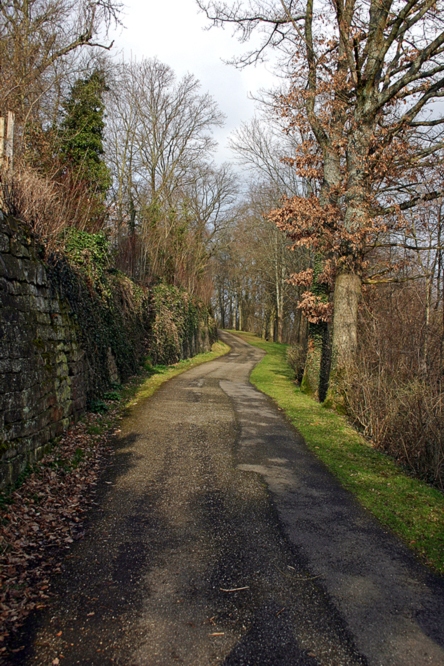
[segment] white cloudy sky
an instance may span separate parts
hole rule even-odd
[[[122,48],[126,57],[154,57],[171,66],[179,76],[189,72],[194,74],[202,83],[202,90],[210,92],[227,118],[225,128],[217,132],[216,137],[219,143],[218,160],[230,160],[232,156],[227,146],[227,139],[230,132],[254,114],[254,103],[248,96],[262,88],[270,88],[274,81],[269,67],[261,66],[249,67],[241,71],[222,62],[244,49],[232,35],[231,30],[214,28],[208,31],[203,29],[209,25],[206,17],[200,12],[194,0],[124,0],[126,6],[123,21],[125,29],[116,36],[116,48]]]

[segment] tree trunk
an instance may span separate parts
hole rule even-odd
[[[334,372],[341,368],[346,367],[355,357],[357,349],[357,338],[358,306],[361,294],[362,286],[361,278],[357,275],[352,273],[341,273],[336,277],[334,295],[333,341],[332,343],[333,359],[333,364],[332,368]]]
[[[267,339],[272,341],[275,342],[275,337],[274,339],[275,333],[275,318],[276,314],[274,309],[273,309],[270,314],[269,323],[269,330],[268,337]]]
[[[225,313],[225,305],[223,295],[222,287],[219,285],[218,290],[218,295],[220,314],[220,319],[221,329],[225,329],[226,320]]]
[[[275,302],[276,300],[275,326],[273,340],[282,343],[283,339],[284,311],[284,288],[285,270],[282,259],[279,243],[281,240],[278,236],[279,232],[275,233]]]
[[[319,379],[318,396],[320,402],[324,402],[327,396],[329,385],[329,379],[331,367],[332,348],[331,343],[331,325],[324,322],[322,325],[322,341],[320,365]]]

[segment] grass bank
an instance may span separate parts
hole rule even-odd
[[[444,496],[441,492],[410,476],[387,456],[371,448],[366,440],[349,425],[344,417],[324,407],[299,390],[293,382],[293,372],[286,362],[286,345],[264,341],[249,333],[231,331],[247,342],[268,353],[252,372],[250,380],[259,390],[268,395],[281,407],[304,438],[308,446],[326,465],[347,489],[354,493],[363,506],[369,510],[386,526],[395,532],[406,544],[439,573],[444,574]]]

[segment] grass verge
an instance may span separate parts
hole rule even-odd
[[[390,458],[384,454],[373,449],[364,438],[347,423],[346,418],[324,407],[302,392],[294,384],[292,371],[286,361],[286,345],[264,341],[249,333],[230,331],[251,344],[268,353],[252,372],[250,380],[259,390],[270,396],[285,413],[304,438],[308,447],[320,458],[346,488],[354,494],[363,506],[373,513],[381,523],[396,533],[406,544],[439,573],[444,574],[444,496],[441,492],[419,480],[411,477]]]

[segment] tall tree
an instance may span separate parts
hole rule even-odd
[[[216,168],[212,161],[215,145],[213,129],[223,123],[223,117],[212,97],[201,92],[199,81],[190,74],[178,80],[171,68],[155,59],[124,63],[118,70],[109,95],[109,122],[107,132],[107,157],[113,173],[113,196],[117,234],[128,249],[128,269],[141,279],[163,278],[193,291],[200,288],[215,240],[229,213],[236,189],[233,174],[226,164]]]
[[[104,161],[104,131],[105,127],[104,116],[105,109],[103,99],[106,86],[103,72],[96,70],[86,78],[79,79],[75,83],[67,100],[63,105],[63,117],[60,130],[60,153],[63,165],[74,174],[80,181],[84,183],[93,196],[103,200],[111,183],[110,171]]]
[[[239,62],[245,64],[263,56],[268,46],[278,47],[286,60],[291,80],[289,92],[280,98],[281,112],[288,120],[288,128],[299,136],[297,155],[290,156],[300,176],[312,183],[312,194],[289,198],[281,210],[275,212],[272,217],[297,245],[308,246],[322,253],[328,262],[324,278],[334,284],[333,349],[337,367],[348,364],[355,352],[357,343],[357,315],[368,250],[391,232],[393,239],[401,230],[409,234],[409,223],[402,213],[441,195],[442,187],[427,187],[432,171],[441,160],[443,142],[442,125],[444,121],[435,104],[444,94],[444,32],[442,28],[443,3],[432,0],[368,0],[329,0],[322,2],[315,0],[253,0],[248,3],[198,2],[215,24],[232,23],[245,41],[255,29],[261,30],[264,40]],[[325,305],[320,303],[320,316],[327,316]]]

